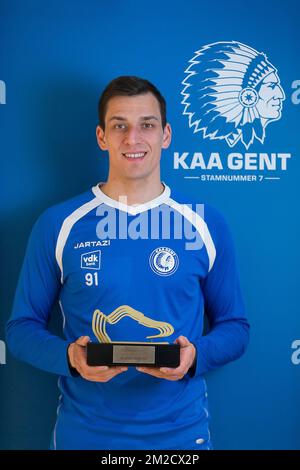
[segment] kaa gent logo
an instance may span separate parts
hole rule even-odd
[[[168,276],[175,273],[177,269],[179,264],[179,260],[177,255],[172,249],[165,247],[159,247],[152,252],[149,259],[149,263],[151,268],[153,272],[161,276]]]
[[[81,268],[84,269],[94,269],[98,270],[100,269],[100,265],[101,253],[99,249],[98,251],[94,251],[82,254],[81,257]]]
[[[196,55],[189,61],[191,65],[185,70],[187,76],[182,83],[185,87],[181,93],[184,97],[182,103],[185,107],[183,114],[188,116],[190,128],[194,127],[194,133],[202,131],[204,138],[225,140],[230,147],[235,146],[238,141],[242,142],[247,150],[256,138],[263,144],[265,137],[265,130],[268,124],[281,118],[282,105],[285,95],[280,83],[276,68],[268,61],[265,54],[239,42],[231,41],[227,42],[219,42],[207,45],[196,51]]]

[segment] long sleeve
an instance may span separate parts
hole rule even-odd
[[[233,241],[227,223],[219,213],[218,222],[215,227],[211,229],[212,236],[215,243],[216,251],[216,256],[214,265],[201,284],[204,300],[204,308],[209,324],[209,332],[204,336],[198,337],[194,344],[197,350],[197,356],[196,363],[190,374],[200,375],[224,365],[229,362],[238,359],[245,351],[249,341],[249,324],[246,318],[245,307],[242,295],[239,278]]]
[[[67,359],[67,350],[69,342],[50,333],[47,328],[50,314],[53,306],[58,297],[61,286],[59,269],[55,257],[55,246],[56,242],[54,226],[50,209],[41,215],[34,226],[29,240],[15,296],[12,314],[6,326],[6,334],[8,346],[13,356],[38,368],[60,375],[71,376]]]

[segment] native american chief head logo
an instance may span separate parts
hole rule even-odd
[[[202,131],[204,138],[225,140],[231,148],[240,140],[247,150],[256,138],[263,144],[265,137],[265,129],[268,124],[281,118],[282,106],[285,95],[280,83],[276,68],[268,61],[265,54],[239,42],[232,41],[228,42],[219,42],[208,45],[197,51],[195,56],[189,61],[191,65],[184,71],[187,75],[183,81],[184,89],[182,90],[184,110],[183,114],[188,116],[189,122],[189,127],[194,128],[194,133]]]

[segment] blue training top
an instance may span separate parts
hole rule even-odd
[[[100,184],[83,194],[48,209],[38,219],[31,234],[16,293],[12,315],[7,324],[7,340],[10,350],[15,357],[39,368],[59,375],[60,395],[57,420],[51,445],[52,449],[210,449],[209,422],[206,387],[203,374],[240,357],[245,350],[248,342],[249,329],[240,287],[232,239],[223,216],[211,206],[193,203],[173,194],[165,183],[163,194],[145,204],[131,206],[122,201],[116,201],[104,194]],[[157,378],[141,372],[132,367],[105,383],[98,383],[86,380],[73,372],[68,365],[67,346],[81,336],[89,336],[93,342],[126,341],[174,342],[179,335],[184,335],[197,347],[197,363],[181,380],[173,381]],[[59,300],[64,322],[65,340],[51,334],[46,327],[55,300]],[[208,335],[202,336],[204,313],[208,316],[209,330]]]

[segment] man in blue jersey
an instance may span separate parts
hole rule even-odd
[[[99,100],[99,124],[96,130],[98,145],[109,154],[109,174],[106,182],[97,184],[90,190],[72,199],[52,207],[42,214],[33,228],[17,288],[12,315],[7,324],[7,339],[11,352],[18,358],[40,368],[59,375],[60,395],[57,420],[51,445],[53,449],[210,449],[209,418],[204,374],[241,356],[247,347],[249,326],[241,293],[232,239],[225,220],[217,210],[199,201],[188,201],[161,181],[160,172],[161,151],[168,148],[171,140],[171,126],[167,123],[165,100],[153,84],[138,77],[124,76],[115,79],[107,85]],[[86,346],[88,342],[138,341],[161,340],[180,344],[180,365],[176,368],[134,367],[91,367],[86,364]],[[47,326],[53,303],[58,300],[64,319],[64,339],[51,334]],[[204,312],[209,319],[209,333],[202,337]]]

